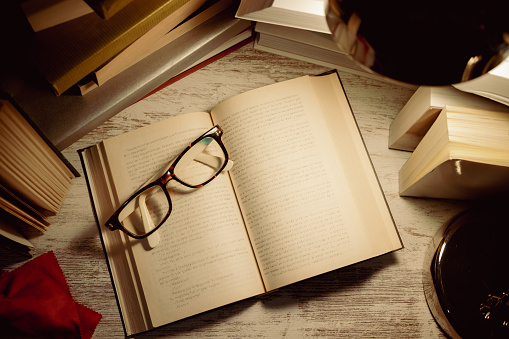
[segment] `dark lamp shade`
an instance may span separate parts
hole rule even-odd
[[[509,234],[509,221],[507,213],[509,201],[504,203],[496,202],[477,207],[460,214],[442,227],[433,238],[426,254],[423,273],[423,281],[424,293],[430,310],[440,327],[452,338],[509,338],[509,248],[508,244]]]
[[[327,21],[337,45],[361,65],[370,71],[400,81],[420,85],[449,85],[474,79],[494,68],[509,56],[509,1],[491,0],[476,1],[442,0],[411,1],[405,0],[329,0],[327,8]]]

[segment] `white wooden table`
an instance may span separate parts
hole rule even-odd
[[[398,171],[410,153],[387,149],[388,129],[391,121],[413,93],[412,88],[340,72],[341,78],[405,247],[399,251],[298,283],[267,295],[243,301],[184,320],[144,334],[139,337],[161,337],[274,338],[329,337],[362,338],[438,338],[445,337],[429,313],[423,292],[421,277],[424,255],[430,239],[442,224],[465,207],[466,203],[440,200],[404,198],[398,196]],[[318,74],[328,69],[323,67],[254,50],[250,44],[198,71],[126,109],[66,149],[62,152],[78,170],[83,174],[77,150],[96,143],[103,139],[185,112],[208,110],[224,99],[247,90],[307,74]],[[104,255],[90,204],[85,178],[81,176],[75,180],[58,215],[52,219],[52,224],[45,234],[35,236],[30,240],[36,245],[35,256],[51,250],[55,252],[66,277],[74,299],[103,315],[93,338],[118,338],[124,336],[123,329]],[[11,270],[25,263],[7,255],[0,257],[0,268]]]

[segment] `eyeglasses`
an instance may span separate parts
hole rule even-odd
[[[234,163],[228,159],[228,154],[221,140],[223,130],[217,125],[193,141],[170,165],[165,167],[151,178],[136,192],[120,206],[105,224],[107,228],[113,231],[120,230],[135,239],[143,239],[154,233],[168,218],[172,210],[172,203],[166,184],[173,179],[181,184],[190,188],[199,188],[210,182],[224,170],[229,170]]]

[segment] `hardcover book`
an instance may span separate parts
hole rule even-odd
[[[79,17],[93,12],[93,9],[82,0],[28,0],[21,2],[21,6],[34,33],[60,24],[75,19]]]
[[[252,90],[223,101],[208,112],[187,113],[105,140],[80,152],[93,206],[127,335],[138,333],[243,299],[253,297],[311,277],[399,249],[402,245],[384,196],[337,73],[302,77]],[[158,244],[154,247],[149,237],[137,240],[119,231],[112,231],[104,225],[115,210],[149,178],[170,162],[190,143],[216,124],[223,129],[222,140],[234,167],[201,188],[189,189],[177,184],[167,186],[172,206],[170,217],[157,230]]]
[[[320,65],[341,71],[344,71],[376,79],[388,81],[388,79],[368,72],[360,67],[349,55],[339,49],[336,43],[333,41],[330,33],[324,33],[284,26],[257,22],[255,28],[257,35],[254,46],[255,49],[296,59]]]

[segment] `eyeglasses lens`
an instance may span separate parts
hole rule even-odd
[[[175,176],[180,180],[191,186],[198,186],[205,183],[217,175],[226,161],[224,151],[216,140],[211,137],[205,137],[190,148],[177,163],[174,170]]]
[[[213,137],[205,137],[198,142],[185,152],[175,166],[174,171],[175,176],[181,181],[191,186],[201,186],[219,174],[226,160],[225,154],[219,143]],[[143,236],[161,224],[170,211],[170,204],[166,195],[162,188],[158,185],[149,187],[141,192],[126,205],[119,215],[119,221],[128,231],[137,236]]]
[[[170,210],[169,202],[163,189],[159,186],[152,186],[142,192],[132,199],[125,207],[119,215],[119,219],[123,226],[130,232],[135,235],[140,236],[144,235],[149,232],[154,228],[160,225],[168,214]]]

